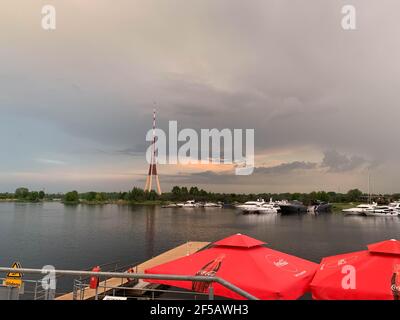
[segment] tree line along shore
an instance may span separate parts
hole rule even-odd
[[[357,189],[350,190],[346,193],[315,191],[308,193],[261,193],[255,194],[221,193],[209,192],[197,187],[186,187],[174,186],[171,191],[159,195],[154,191],[148,192],[136,187],[129,191],[113,192],[97,192],[93,191],[81,193],[75,191],[53,194],[42,191],[31,191],[25,187],[17,188],[14,193],[0,193],[0,201],[29,202],[34,203],[48,201],[59,201],[65,204],[145,204],[153,205],[164,204],[192,200],[204,202],[208,201],[215,202],[222,202],[226,204],[244,203],[244,202],[262,198],[267,200],[271,198],[274,200],[298,200],[308,205],[316,201],[321,201],[333,203],[335,208],[340,209],[344,208],[351,203],[364,202],[371,198],[375,201],[382,203],[398,200],[400,199],[400,193],[380,195],[367,195]]]

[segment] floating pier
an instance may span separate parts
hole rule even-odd
[[[207,246],[210,242],[188,242],[167,251],[140,264],[132,267],[137,273],[143,273],[147,269],[185,256],[194,253]],[[57,297],[56,300],[73,300],[75,295],[80,299],[85,300],[95,299],[96,295],[105,295],[117,289],[114,288],[129,286],[130,279],[110,278],[99,283],[99,289],[92,289],[87,286],[83,289]],[[132,288],[140,289],[153,288],[155,284],[148,283],[141,280]]]

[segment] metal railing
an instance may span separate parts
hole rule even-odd
[[[210,287],[209,293],[194,292],[190,291],[167,289],[159,289],[157,283],[155,288],[151,286],[145,287],[139,287],[131,286],[132,282],[119,286],[112,286],[100,283],[96,289],[94,299],[97,300],[105,297],[106,296],[113,296],[124,297],[127,299],[154,300],[160,299],[165,300],[177,299],[170,296],[173,295],[178,295],[182,297],[182,299],[194,298],[196,300],[200,297],[211,299],[213,299],[213,289]],[[75,280],[73,295],[75,300],[84,300],[86,291],[90,286],[86,283]]]
[[[54,275],[66,275],[79,277],[86,276],[90,277],[92,276],[108,278],[124,278],[133,279],[164,280],[187,281],[204,282],[210,284],[209,293],[209,298],[214,299],[214,292],[212,284],[217,283],[247,299],[254,300],[258,300],[256,297],[233,284],[221,278],[217,277],[200,276],[182,275],[151,274],[121,272],[95,272],[89,271],[67,270],[54,270]],[[29,274],[44,274],[42,269],[21,268],[20,269],[0,267],[0,272],[19,272]],[[114,289],[121,289],[121,287],[117,287]]]
[[[129,269],[134,269],[137,273],[137,266],[139,262],[127,264],[123,264],[119,261],[110,262],[98,265],[103,272],[124,272]],[[83,299],[85,290],[90,285],[86,283],[90,278],[90,276],[81,276],[77,279],[73,279],[73,296],[75,301],[78,297]],[[93,268],[88,268],[83,271],[91,271]],[[104,280],[104,287],[107,283],[107,277]],[[123,283],[123,279],[121,279],[121,286]]]
[[[42,284],[42,280],[40,279],[23,279],[23,285],[21,288],[10,286],[7,287],[11,288],[18,289],[18,296],[24,296],[25,298],[29,297],[34,300],[48,300],[52,298],[51,294],[49,293],[52,293],[48,290],[43,289]],[[5,282],[6,278],[0,277],[0,284]],[[3,287],[7,286],[3,284]],[[59,278],[59,275],[58,277],[55,278]]]

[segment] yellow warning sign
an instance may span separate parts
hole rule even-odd
[[[20,287],[22,286],[22,279],[10,278],[8,278],[3,281],[3,285],[7,286]]]
[[[6,277],[9,278],[22,278],[22,273],[20,272],[9,272]],[[19,269],[22,268],[20,263],[18,262],[14,262],[11,268],[15,269]]]
[[[5,280],[3,282],[4,285],[8,286],[21,287],[22,285],[22,278],[23,274],[21,272],[17,271],[16,272],[10,271],[7,275]],[[20,269],[22,268],[20,263],[18,262],[14,262],[11,268],[16,269]]]

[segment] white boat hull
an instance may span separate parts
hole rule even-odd
[[[278,212],[278,210],[274,208],[253,207],[242,207],[238,206],[237,208],[241,210],[244,214],[258,213],[263,214],[277,214]]]
[[[205,208],[221,208],[223,207],[222,204],[212,203],[206,203],[202,206]]]
[[[392,211],[394,212],[367,212],[365,213],[367,216],[371,216],[388,217],[398,217],[400,213]]]
[[[259,209],[258,212],[264,214],[277,214],[278,212],[278,210],[274,209]]]

